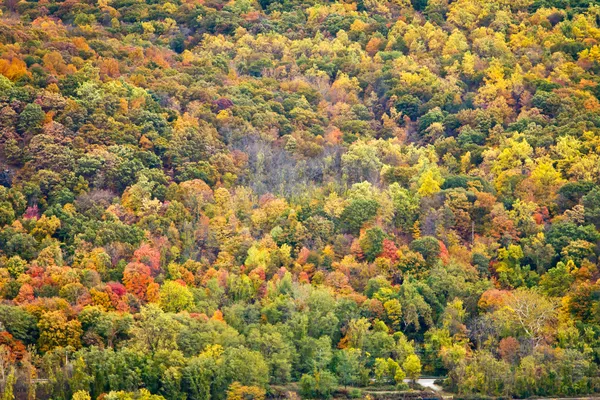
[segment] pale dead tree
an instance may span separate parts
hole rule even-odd
[[[480,349],[484,347],[484,344],[491,342],[499,337],[498,333],[499,329],[498,325],[494,320],[493,315],[489,314],[483,314],[480,316],[475,317],[467,322],[468,333],[471,340],[476,346],[476,348]]]
[[[28,346],[28,351],[24,355],[21,361],[21,368],[22,384],[26,388],[28,400],[36,400],[36,389],[38,384],[38,380],[37,371],[35,367],[35,363],[39,360],[39,356],[35,354],[35,350],[32,346]]]
[[[556,302],[541,294],[533,290],[527,289],[519,289],[510,293],[507,299],[503,310],[509,322],[524,332],[527,337],[532,341],[534,347],[536,347],[549,339],[557,321],[557,306]]]
[[[16,7],[20,0],[3,0],[5,1],[1,2],[11,13],[14,13],[16,11]]]
[[[0,377],[1,383],[0,387],[4,387],[5,381],[6,383],[7,376],[10,372],[10,369],[13,368],[14,364],[11,358],[11,351],[9,347],[5,345],[0,345]]]

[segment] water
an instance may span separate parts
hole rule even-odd
[[[427,388],[431,389],[435,391],[442,391],[442,387],[434,383],[437,378],[420,378],[416,380],[417,383],[425,388]],[[408,379],[405,379],[404,381],[405,383],[409,383],[412,381]]]

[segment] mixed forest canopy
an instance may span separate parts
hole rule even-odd
[[[360,397],[369,389],[406,390],[421,375],[444,377],[444,389],[460,397],[578,396],[600,391],[600,5],[594,0],[68,0],[2,0],[0,8],[0,399],[210,400],[229,399]]]

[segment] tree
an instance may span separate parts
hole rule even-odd
[[[532,171],[529,179],[531,182],[533,194],[538,204],[548,205],[552,205],[556,196],[558,189],[565,183],[559,171],[556,170],[552,162],[548,160],[540,160],[537,166]]]
[[[402,392],[420,374],[447,375],[445,389],[460,398],[582,397],[600,392],[600,43],[600,8],[597,0],[373,0],[332,2],[291,0],[100,0],[94,1],[0,0],[0,57],[0,384],[4,385],[12,368],[17,382],[10,398],[26,386],[32,400],[36,395],[53,399],[160,400],[215,400],[276,397],[281,387],[298,387],[304,397],[358,396],[371,381]]]
[[[169,145],[169,149],[167,155],[174,165],[178,166],[182,166],[186,163],[193,162],[199,162],[208,158],[211,147],[215,145],[214,138],[217,135],[213,128],[207,124],[199,124],[187,115],[180,119],[174,132],[173,138]]]
[[[441,186],[444,182],[444,180],[437,169],[428,169],[421,175],[419,179],[419,183],[418,194],[424,197],[432,196],[436,194],[441,190]]]
[[[75,360],[73,367],[73,373],[70,385],[72,390],[77,393],[88,393],[90,383],[94,382],[93,381],[93,377],[87,374],[85,361],[81,356]],[[90,398],[89,393],[86,397]],[[75,398],[75,392],[74,395]]]
[[[25,267],[27,266],[27,262],[18,256],[12,256],[6,263],[6,267],[11,276],[16,279],[23,273],[25,272]]]
[[[82,390],[74,392],[73,395],[73,400],[91,400],[90,394],[86,391]]]
[[[238,382],[234,382],[229,388],[227,394],[227,400],[264,400],[265,396],[265,390],[261,388],[253,386],[241,386]]]
[[[491,396],[501,396],[511,392],[512,389],[511,384],[512,376],[509,365],[506,362],[497,360],[490,352],[483,350],[479,350],[474,353],[472,357],[464,360],[455,370],[451,375],[451,379],[455,388],[462,394],[483,394]]]
[[[13,56],[10,61],[4,59],[0,60],[0,74],[4,75],[7,78],[14,81],[18,79],[28,75],[27,67],[26,63],[22,60]],[[14,10],[14,5],[18,2],[15,0],[7,0],[6,4],[9,10]]]
[[[378,157],[377,152],[375,147],[368,143],[362,142],[356,142],[350,146],[349,150],[342,157],[342,170],[346,179],[350,183],[354,183],[366,181],[372,182],[376,182],[379,176],[379,172],[383,164],[381,162]]]
[[[143,351],[148,351],[153,354],[160,350],[176,348],[176,341],[177,335],[182,328],[181,324],[175,320],[168,314],[164,313],[159,307],[153,304],[149,304],[141,310],[139,319],[134,325],[131,330],[132,338],[132,343]]]
[[[376,358],[374,364],[374,371],[375,379],[378,383],[383,384],[394,382],[398,383],[395,378],[400,378],[403,374],[401,369],[397,362],[390,358],[385,359],[383,358]]]
[[[307,337],[303,338],[299,345],[298,353],[300,362],[299,369],[304,372],[310,372],[316,370],[325,370],[332,360],[333,356],[331,348],[331,338],[328,336],[323,336],[318,339],[311,337]]]
[[[573,241],[578,240],[582,240],[593,243],[600,239],[600,235],[593,225],[579,225],[569,221],[563,222],[556,222],[547,230],[546,237],[546,241],[553,246],[556,252],[559,253]]]
[[[383,242],[385,238],[385,233],[380,227],[375,227],[365,231],[364,235],[361,235],[359,242],[362,252],[367,260],[367,261],[371,262],[375,260],[375,258],[379,256],[383,250]]]
[[[27,104],[19,116],[19,120],[17,126],[21,133],[26,133],[33,134],[41,132],[42,123],[44,120],[45,114],[39,104],[31,103]]]
[[[2,344],[0,347],[0,378],[3,384],[7,381],[8,376],[13,372],[13,366],[16,360],[16,358],[11,349],[8,345]],[[13,389],[11,387],[4,390]]]
[[[414,354],[410,354],[402,364],[402,368],[406,373],[409,379],[411,379],[414,383],[420,375],[421,371],[421,363],[419,357]]]
[[[563,212],[566,210],[571,209],[580,203],[582,197],[589,193],[595,186],[594,182],[584,181],[579,182],[569,182],[564,184],[558,191],[558,196],[557,203],[561,212]]]
[[[31,232],[34,237],[39,240],[50,238],[60,227],[60,220],[56,216],[52,216],[48,218],[43,214],[40,219],[36,222],[35,226]]]
[[[285,336],[272,325],[260,326],[260,329],[253,329],[248,333],[247,338],[248,346],[254,350],[260,351],[269,366],[269,375],[271,383],[284,384],[291,380],[291,375],[293,359],[296,355],[295,348]]]
[[[436,238],[429,236],[425,236],[411,242],[410,249],[417,252],[421,254],[426,261],[430,267],[437,260],[441,252],[441,248],[439,242]]]
[[[11,368],[11,369],[4,383],[2,396],[0,400],[15,400],[14,389],[14,387],[17,381],[15,368]]]
[[[157,288],[153,278],[150,275],[150,268],[144,264],[138,262],[128,263],[124,270],[123,277],[123,281],[128,292],[133,294],[142,301],[148,301],[155,300],[150,291]]]
[[[168,281],[162,285],[160,289],[160,307],[166,312],[173,312],[190,311],[194,304],[193,293],[182,283],[174,281]]]
[[[312,375],[306,374],[302,375],[300,382],[300,394],[306,398],[321,398],[326,399],[330,398],[337,385],[337,381],[334,375],[327,370],[315,371]]]
[[[375,381],[380,384],[384,384],[388,381],[389,377],[389,366],[386,360],[382,358],[376,358],[374,365],[374,373]]]
[[[347,326],[345,339],[348,345],[353,348],[361,349],[364,347],[364,343],[367,337],[369,330],[371,326],[370,322],[365,318],[361,318],[359,319],[353,319],[349,321]]]
[[[223,350],[222,346],[218,345],[209,346],[197,356],[189,359],[188,364],[182,369],[182,388],[191,398],[198,399],[211,399],[211,393],[215,392],[217,386],[216,377],[217,371],[220,367],[223,360],[222,356]]]
[[[374,200],[360,199],[355,199],[345,208],[340,216],[340,218],[344,228],[351,233],[357,234],[366,222],[371,220],[376,215],[380,205]]]
[[[500,321],[509,323],[516,335],[522,335],[531,340],[532,347],[537,347],[545,342],[549,342],[553,334],[553,327],[556,322],[557,314],[557,305],[551,300],[533,290],[521,288],[514,291],[509,294],[506,299],[505,305],[499,312]]]
[[[582,203],[584,207],[584,214],[586,221],[593,224],[600,229],[600,188],[596,187],[587,194],[582,197]]]
[[[77,319],[68,320],[65,314],[60,311],[49,311],[42,315],[38,323],[39,334],[38,344],[40,351],[47,352],[57,347],[62,347],[71,346],[77,349],[82,346],[80,340],[82,333],[81,324]]]
[[[430,305],[425,300],[419,290],[418,286],[409,279],[405,279],[400,288],[399,297],[402,309],[403,321],[405,326],[413,326],[415,330],[419,330],[421,327],[421,321],[425,323],[428,326],[432,325],[432,310]]]
[[[523,250],[525,257],[532,261],[537,268],[537,273],[543,273],[553,260],[556,254],[552,245],[547,243],[543,231],[534,236],[523,240],[525,244]]]
[[[263,357],[259,352],[247,349],[248,348],[242,347],[237,348],[227,348],[223,354],[223,367],[217,372],[218,376],[226,382],[232,382],[236,381],[245,386],[257,386],[262,388],[268,383],[269,373],[269,368]]]
[[[172,50],[179,54],[183,53],[185,49],[185,42],[183,37],[184,36],[178,35],[171,41],[170,46]]]
[[[352,385],[358,383],[363,366],[362,357],[362,350],[355,348],[348,348],[340,350],[336,354],[335,369],[338,377],[339,383],[345,386]]]
[[[508,248],[503,248],[498,251],[498,259],[500,261],[496,267],[500,282],[506,287],[511,288],[515,288],[526,285],[532,281],[532,277],[535,276],[533,272],[529,270],[529,266],[522,266],[520,261],[524,258],[524,254],[520,245],[509,245]]]
[[[396,182],[395,182],[390,185],[388,190],[394,206],[394,223],[400,228],[406,231],[411,229],[418,215],[419,205],[419,198],[408,190],[403,188]]]
[[[151,394],[151,392],[146,389],[141,389],[135,392],[115,391],[110,391],[104,398],[107,400],[167,400],[163,396]]]
[[[573,261],[569,260],[566,264],[562,262],[557,263],[556,267],[549,269],[541,278],[540,285],[544,293],[552,297],[557,297],[564,296],[575,279],[575,276],[572,274],[576,268]]]
[[[383,304],[386,312],[387,318],[389,320],[390,326],[396,330],[400,327],[402,320],[402,312],[401,303],[396,299],[392,299],[387,301]]]

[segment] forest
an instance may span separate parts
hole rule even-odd
[[[433,376],[454,399],[571,397],[600,394],[600,4],[595,0],[1,0],[0,5],[0,400],[227,400],[373,398],[369,391],[418,392],[417,377]]]

